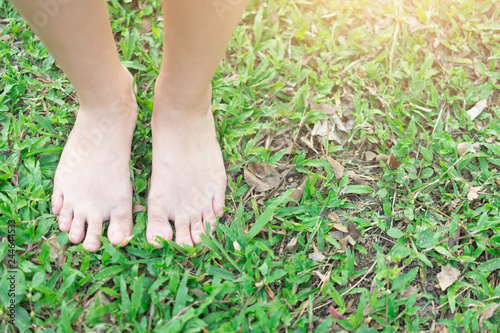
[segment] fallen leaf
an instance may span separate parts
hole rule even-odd
[[[133,214],[138,213],[136,212],[141,212],[146,210],[146,207],[142,205],[138,202],[135,202],[133,205]]]
[[[401,296],[403,297],[401,298],[407,298],[409,297],[418,291],[418,290],[415,286],[411,285],[408,285],[404,290]]]
[[[376,160],[377,162],[384,161],[388,161],[389,158],[390,157],[384,154],[379,154],[378,156],[377,154]]]
[[[65,248],[61,247],[61,246],[58,241],[56,235],[53,235],[46,240],[49,243],[50,247],[49,257],[53,259],[61,266],[63,265],[64,261],[64,254]]]
[[[326,257],[320,252],[313,252],[308,255],[309,260],[310,259],[318,262],[322,262]]]
[[[344,171],[344,167],[337,161],[330,156],[326,156],[327,159],[334,172],[336,181],[337,183],[342,179]]]
[[[368,327],[373,328],[377,330],[382,330],[384,327],[381,325],[371,317],[367,317],[366,322],[368,326]]]
[[[275,188],[279,186],[281,182],[281,178],[277,171],[271,166],[265,163],[250,162],[246,168],[244,168],[244,177],[246,182],[258,192],[264,192]]]
[[[348,233],[348,229],[342,224],[340,223],[336,223],[332,226],[336,229],[342,232],[347,233]]]
[[[496,185],[500,186],[500,178],[495,178],[495,181]]]
[[[343,239],[345,236],[343,232],[339,231],[332,231],[328,233],[331,237],[337,240]]]
[[[461,274],[461,272],[457,269],[448,265],[444,266],[441,266],[441,271],[437,276],[437,277],[440,287],[443,291],[445,290],[455,282]]]
[[[345,252],[347,248],[348,238],[350,236],[346,236],[348,237],[345,237],[339,240],[338,241],[341,247],[340,252],[340,253],[344,253]]]
[[[319,279],[320,277],[321,282],[324,284],[328,282],[330,278],[330,274],[327,273],[326,275],[323,274],[319,271],[317,270],[312,272],[315,273],[318,277]]]
[[[478,191],[480,191],[481,187],[482,186],[469,186],[468,195],[467,193],[467,198],[471,201],[477,199],[479,196]]]
[[[391,154],[388,159],[387,161],[387,165],[394,168],[397,168],[403,163],[398,161],[396,156],[393,154]]]
[[[495,303],[485,311],[482,314],[479,321],[480,327],[484,327],[483,326],[484,321],[492,317],[497,311],[500,306],[500,304],[499,303]]]
[[[274,167],[266,163],[262,163],[250,162],[247,167],[250,172],[251,172],[260,179],[266,183],[271,185],[274,188],[278,187],[281,182],[281,178],[279,174]]]
[[[471,120],[473,120],[486,108],[487,104],[487,100],[485,99],[483,100],[481,100],[475,104],[475,106],[468,110],[467,113],[471,118]]]
[[[286,246],[286,250],[290,251],[296,246],[297,242],[297,237],[293,237]]]
[[[336,310],[336,309],[331,306],[329,307],[329,311],[332,316],[333,317],[338,320],[343,320],[346,318],[341,314]]]
[[[362,177],[357,174],[352,170],[348,170],[347,172],[346,170],[346,174],[358,184],[363,185],[367,185],[369,180],[374,180],[374,178],[370,177]]]
[[[366,161],[370,161],[376,158],[377,156],[374,152],[370,151],[366,151],[365,154],[365,159]]]
[[[298,202],[301,200],[304,192],[305,187],[305,183],[307,178],[294,190],[290,196],[292,198]],[[292,201],[291,200],[288,204],[288,206],[296,206],[297,204],[296,202]]]
[[[334,222],[339,222],[340,218],[339,218],[338,214],[335,213],[335,212],[331,212],[327,215],[328,217],[328,218]]]
[[[336,131],[335,126],[332,125],[328,119],[324,119],[315,123],[311,133],[314,136],[319,136],[323,138],[325,137],[330,141],[332,140],[339,144],[343,144],[344,140],[338,135]]]
[[[356,225],[351,221],[349,221],[348,225],[348,229],[349,233],[353,238],[357,238],[361,236],[361,232],[357,229]]]
[[[462,142],[457,145],[457,150],[460,156],[461,155],[462,156],[466,154],[467,152],[476,153],[480,150],[480,146],[479,143],[471,144],[469,150],[469,143],[467,142]]]

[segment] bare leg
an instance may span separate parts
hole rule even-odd
[[[164,20],[164,49],[162,69],[155,85],[155,102],[152,122],[153,140],[153,168],[148,203],[149,218],[147,232],[148,241],[158,246],[156,235],[166,239],[173,239],[173,232],[169,220],[174,221],[176,232],[176,243],[192,245],[201,241],[200,234],[204,232],[206,223],[214,230],[216,215],[222,215],[225,197],[226,177],[220,147],[216,137],[215,128],[211,107],[211,79],[225,51],[228,42],[246,5],[246,0],[217,0],[213,1],[197,0],[163,0]]]
[[[62,154],[55,176],[52,200],[52,211],[59,216],[59,228],[70,234],[69,238],[74,243],[82,242],[85,249],[97,251],[101,243],[98,236],[102,233],[102,222],[110,219],[108,234],[111,243],[116,245],[125,240],[132,232],[132,190],[130,180],[129,162],[131,142],[137,114],[137,107],[131,84],[131,76],[119,61],[110,26],[106,4],[104,0],[83,1],[79,0],[11,0],[19,11],[27,20],[33,29],[40,37],[76,89],[81,107],[74,127]]]

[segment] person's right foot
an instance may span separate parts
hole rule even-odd
[[[64,149],[54,179],[54,189],[52,199],[52,212],[58,216],[60,231],[69,232],[69,240],[74,243],[82,242],[85,249],[95,252],[100,248],[101,242],[98,236],[102,234],[102,223],[109,219],[108,238],[113,245],[125,245],[133,230],[132,215],[132,190],[129,165],[132,138],[137,118],[137,105],[131,83],[131,73],[124,72],[121,92],[111,96],[110,100],[103,103],[98,107],[82,106]]]

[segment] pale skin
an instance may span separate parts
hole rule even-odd
[[[83,248],[95,252],[100,248],[103,223],[109,220],[108,238],[113,245],[126,245],[133,231],[132,204],[132,188],[129,165],[132,138],[137,118],[137,106],[130,73],[121,65],[111,30],[106,2],[102,0],[11,0],[43,42],[76,89],[80,106],[76,121],[63,151],[54,179],[52,210],[57,216],[60,230],[69,233],[69,240],[75,244],[83,242]],[[154,111],[152,120],[153,150],[151,185],[148,196],[148,224],[146,233],[147,241],[161,248],[161,238],[171,240],[175,237],[175,243],[192,245],[201,242],[200,236],[208,226],[214,231],[216,217],[223,214],[226,178],[220,146],[217,140],[211,108],[211,79],[225,51],[226,46],[246,5],[246,1],[163,0],[164,22],[164,45],[162,66],[155,85]]]

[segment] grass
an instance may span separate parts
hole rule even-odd
[[[115,248],[103,237],[103,248],[94,254],[68,242],[68,235],[58,231],[55,216],[49,211],[54,172],[77,109],[74,90],[39,40],[5,0],[0,0],[0,235],[2,321],[0,329],[14,332],[7,315],[10,259],[16,259],[16,325],[20,332],[311,332],[498,332],[500,325],[500,252],[500,148],[498,136],[500,129],[500,6],[495,0],[399,1],[251,1],[213,80],[215,117],[228,173],[227,212],[214,234],[194,248],[181,248],[168,241],[160,251],[145,242],[146,211],[135,212],[133,238],[127,248]],[[114,34],[123,62],[134,74],[138,85],[139,119],[134,138],[131,164],[135,206],[145,206],[151,160],[150,122],[155,78],[159,70],[162,39],[161,1],[113,1],[108,1]],[[487,106],[474,121],[466,112],[483,99]],[[9,252],[8,225],[15,225],[15,250]]]

